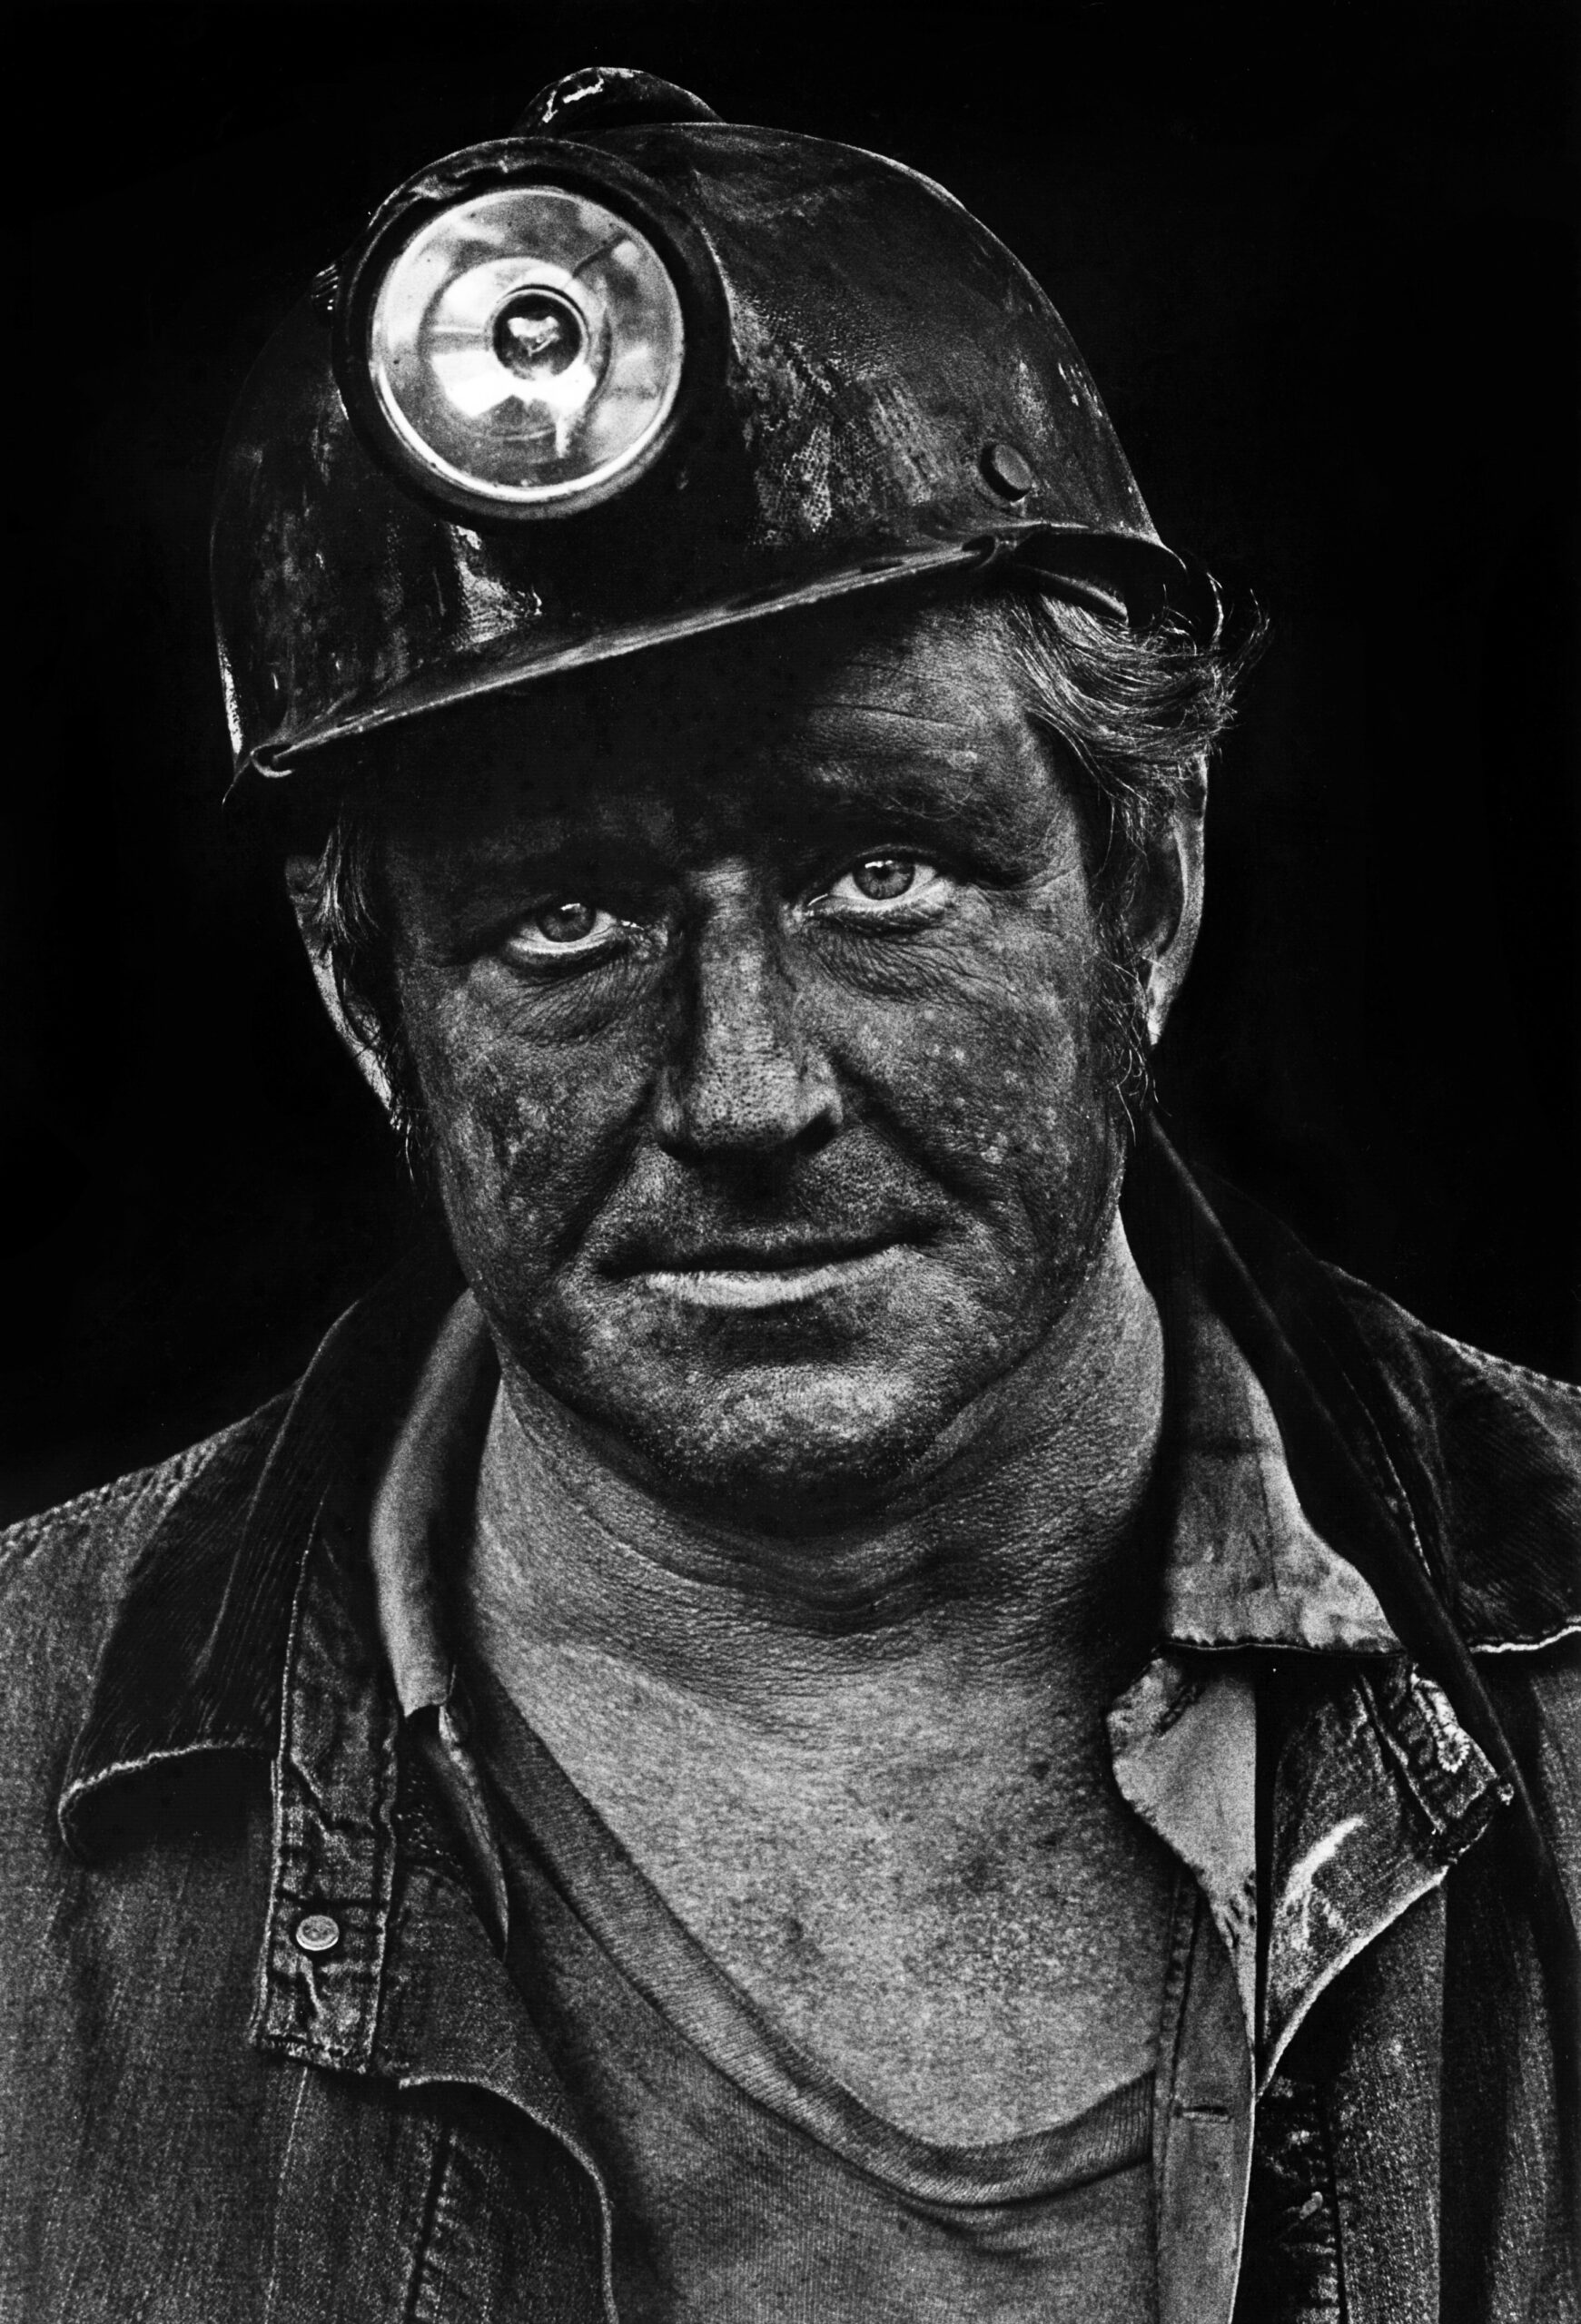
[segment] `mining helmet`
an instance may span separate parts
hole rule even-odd
[[[1211,586],[1159,540],[1100,397],[1060,316],[1018,261],[945,191],[895,162],[806,135],[725,123],[695,96],[642,73],[593,67],[541,92],[511,135],[451,154],[401,184],[274,335],[246,385],[224,450],[212,549],[216,627],[237,774],[285,775],[387,727],[553,674],[776,613],[932,576],[969,580],[1009,565],[1116,619],[1145,626],[1170,605],[1190,621],[1211,617]]]

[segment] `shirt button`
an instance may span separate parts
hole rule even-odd
[[[327,1913],[310,1913],[303,1915],[295,1925],[294,1939],[299,1949],[311,1955],[323,1955],[334,1950],[341,1941],[341,1931],[339,1922]]]

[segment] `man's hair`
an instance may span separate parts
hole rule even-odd
[[[1025,714],[1082,798],[1086,818],[1089,873],[1103,950],[1096,1031],[1102,1074],[1118,1121],[1128,1133],[1149,1094],[1151,1073],[1144,1008],[1145,965],[1132,931],[1133,911],[1151,855],[1177,811],[1202,812],[1210,754],[1232,715],[1234,693],[1261,642],[1260,626],[1234,650],[1199,641],[1184,625],[1168,617],[1140,633],[1041,588],[1013,581],[998,588],[989,601],[1023,684]],[[342,794],[312,880],[313,915],[347,1020],[377,1060],[389,1088],[391,1121],[415,1176],[423,1176],[427,1151],[424,1109],[416,1068],[401,1021],[392,916],[381,869],[379,785],[353,782]]]
[[[1199,640],[1183,622],[1169,615],[1139,633],[1052,594],[1013,584],[999,592],[994,606],[1023,684],[1024,712],[1081,795],[1086,812],[1089,880],[1102,944],[1097,1027],[1100,1071],[1120,1124],[1129,1137],[1151,1094],[1151,1068],[1145,1006],[1146,960],[1132,923],[1151,855],[1180,810],[1200,815],[1205,809],[1210,757],[1231,719],[1239,685],[1264,643],[1261,617],[1253,617],[1237,646]]]

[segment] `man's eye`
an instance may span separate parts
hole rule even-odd
[[[560,897],[536,908],[513,929],[500,949],[509,959],[539,960],[569,957],[603,950],[623,924],[612,913],[577,897]]]
[[[864,856],[832,882],[821,901],[865,911],[903,901],[919,901],[944,883],[945,875],[929,861],[902,852],[884,851]]]

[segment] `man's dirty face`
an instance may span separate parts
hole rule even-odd
[[[506,1358],[602,1429],[617,1455],[684,1496],[774,1515],[882,1492],[1055,1325],[1108,1233],[1120,1166],[1094,1043],[1100,951],[1077,803],[1025,722],[1009,655],[987,610],[956,606],[892,623],[777,621],[727,645],[640,657],[573,690],[539,689],[486,728],[459,722],[400,787],[383,862],[396,927],[398,989],[454,1245]]]

